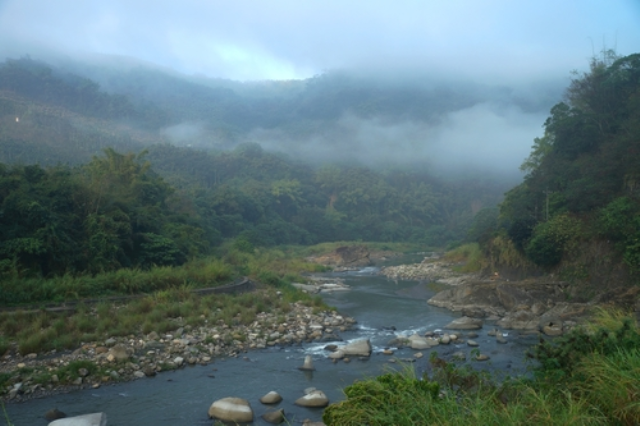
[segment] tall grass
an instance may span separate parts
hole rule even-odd
[[[577,367],[570,385],[572,391],[598,409],[608,418],[625,425],[640,425],[640,348],[629,350],[620,350],[615,353],[605,356],[598,354],[592,354],[584,358]]]
[[[462,390],[448,387],[426,377],[418,379],[412,369],[405,369],[401,372],[387,374],[376,378],[358,382],[345,388],[346,400],[330,406],[324,411],[323,420],[327,425],[354,426],[367,425],[371,426],[402,425],[499,425],[603,425],[604,417],[582,400],[574,398],[569,392],[541,392],[520,382],[509,382],[502,386],[480,381],[480,385]],[[507,400],[501,396],[508,392],[516,396],[511,400]]]
[[[458,263],[462,263],[462,265],[457,268],[460,272],[476,272],[481,270],[483,266],[483,256],[480,247],[478,243],[469,243],[460,246],[452,250],[445,253],[444,258],[446,261]]]
[[[21,279],[16,277],[9,278],[0,283],[0,305],[15,305],[31,303],[56,302],[115,295],[126,295],[152,292],[165,289],[187,285],[193,287],[210,287],[223,284],[237,276],[232,265],[225,263],[219,259],[210,258],[194,261],[178,267],[155,267],[148,270],[132,269],[122,269],[115,271],[98,274],[94,276],[86,275],[75,276],[71,274],[46,279],[42,278]]]

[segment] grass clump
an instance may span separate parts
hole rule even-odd
[[[482,252],[478,243],[469,243],[460,246],[452,250],[445,253],[444,257],[445,261],[462,264],[454,268],[460,272],[467,273],[481,271],[483,264],[483,257]]]

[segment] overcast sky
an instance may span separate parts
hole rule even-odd
[[[461,76],[473,75],[486,81],[507,81],[524,78],[552,78],[584,65],[591,54],[606,46],[626,55],[640,50],[640,0],[343,0],[181,0],[0,0],[0,51],[10,55],[37,54],[42,46],[71,54],[92,53],[129,56],[186,73],[242,80],[306,78],[331,69],[363,69],[397,72],[433,72]]]
[[[572,70],[587,70],[589,57],[611,47],[622,55],[640,52],[640,0],[235,0],[0,0],[0,57],[20,57],[28,54],[37,59],[50,60],[46,52],[59,52],[75,58],[80,55],[115,55],[132,58],[184,73],[239,80],[302,79],[335,69],[371,73],[402,84],[453,82],[459,89],[461,81],[480,87],[505,86],[512,97],[507,106],[489,97],[468,108],[446,114],[438,124],[411,121],[388,123],[345,116],[336,122],[329,135],[308,135],[308,140],[294,139],[278,130],[256,129],[252,136],[264,146],[316,159],[353,156],[371,164],[380,159],[432,163],[446,171],[490,166],[519,176],[518,167],[529,154],[534,138],[543,134],[542,126],[551,106],[561,99],[563,89],[569,84]],[[200,129],[199,124],[186,122],[177,127]],[[516,97],[536,107],[528,109],[514,101]],[[196,142],[200,135],[196,130],[192,136]]]

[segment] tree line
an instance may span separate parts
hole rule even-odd
[[[640,270],[640,54],[619,57],[613,51],[604,51],[601,57],[592,58],[588,72],[575,76],[566,91],[564,100],[553,107],[544,125],[544,135],[535,139],[530,155],[520,168],[527,173],[522,183],[507,192],[499,210],[486,211],[477,216],[473,229],[473,237],[489,251],[496,236],[507,237],[516,249],[536,265],[546,268],[553,268],[563,260],[576,256],[583,242],[601,240],[611,243],[620,257],[632,272]]]

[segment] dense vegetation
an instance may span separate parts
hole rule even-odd
[[[345,388],[346,400],[332,405],[325,410],[323,419],[327,425],[414,425],[419,424],[458,425],[463,424],[504,425],[634,425],[640,422],[637,395],[639,391],[640,337],[637,325],[632,319],[623,315],[603,312],[591,328],[577,329],[568,335],[551,342],[546,341],[534,348],[531,356],[538,361],[531,377],[499,379],[473,370],[469,365],[458,365],[446,362],[433,354],[430,371],[421,378],[416,377],[410,368],[402,372],[391,372],[376,378],[357,382]]]
[[[566,92],[565,101],[554,106],[546,122],[544,136],[535,139],[531,154],[522,165],[522,170],[527,172],[524,182],[507,192],[499,211],[490,209],[477,216],[473,229],[473,237],[482,244],[489,255],[497,248],[504,251],[512,247],[534,264],[544,268],[552,268],[562,261],[569,262],[579,256],[589,242],[603,242],[613,246],[614,251],[632,272],[640,271],[640,200],[639,196],[640,138],[640,53],[619,58],[611,52],[604,52],[602,58],[593,58],[589,72],[576,76]]]
[[[495,203],[498,195],[478,181],[474,185],[441,182],[425,174],[397,172],[380,173],[363,167],[331,167],[313,169],[262,151],[258,145],[244,145],[230,153],[209,154],[164,145],[155,147],[147,154],[122,154],[110,149],[81,167],[58,166],[46,168],[36,165],[0,165],[0,268],[5,273],[48,276],[111,271],[124,267],[133,268],[179,265],[190,259],[208,253],[225,239],[235,238],[249,247],[285,244],[310,244],[334,240],[410,241],[438,245],[464,236],[462,232],[471,219],[474,205]],[[154,170],[162,172],[166,179],[159,176]]]

